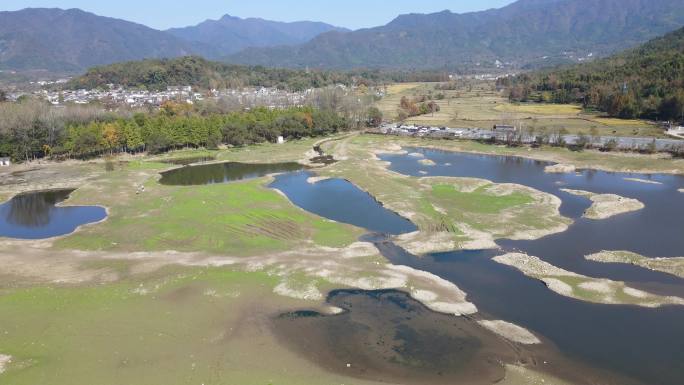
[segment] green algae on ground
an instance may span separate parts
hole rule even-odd
[[[312,239],[326,246],[337,247],[352,243],[360,233],[350,227],[334,223],[308,214],[296,208],[278,193],[263,186],[263,179],[242,183],[176,188],[157,188],[138,195],[125,205],[118,205],[116,201],[104,203],[109,207],[110,216],[106,222],[58,241],[59,247],[85,249],[93,246],[107,250],[152,251],[156,250],[199,251],[245,255],[266,251],[287,250],[296,243]],[[108,245],[102,244],[104,239],[109,241]]]
[[[170,268],[152,275],[104,285],[71,287],[49,286],[2,291],[0,298],[0,352],[12,356],[12,363],[2,375],[1,383],[8,385],[50,384],[55,385],[86,384],[116,385],[124,383],[177,384],[200,383],[268,383],[277,379],[278,383],[289,384],[305,383],[308,376],[314,375],[326,383],[339,383],[342,378],[328,374],[281,348],[269,333],[262,330],[269,314],[302,303],[271,295],[278,278],[260,272],[249,273],[216,268]],[[276,360],[283,365],[272,365]]]

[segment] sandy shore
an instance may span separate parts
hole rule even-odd
[[[684,305],[684,299],[673,296],[660,296],[629,287],[623,282],[594,278],[578,274],[552,265],[536,257],[517,253],[510,253],[501,256],[495,257],[494,261],[517,269],[527,276],[544,282],[549,289],[561,295],[589,302],[605,304],[617,304],[634,305],[652,308],[668,305]]]
[[[593,202],[592,206],[584,213],[583,217],[585,218],[597,220],[606,219],[617,215],[640,210],[646,206],[643,203],[635,199],[627,198],[612,194],[597,194],[585,191],[566,189],[560,189],[567,193],[588,198]]]
[[[684,278],[684,257],[668,258],[650,258],[642,256],[638,254],[627,251],[604,251],[584,257],[588,260],[605,263],[613,263],[630,264],[654,271],[658,271]]]
[[[477,322],[482,326],[487,329],[511,341],[525,345],[541,344],[541,341],[536,336],[526,329],[508,322],[499,320],[491,321],[483,320]]]

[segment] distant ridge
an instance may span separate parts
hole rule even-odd
[[[432,68],[487,67],[504,66],[507,62],[511,67],[540,66],[563,62],[571,62],[609,54],[644,42],[650,39],[676,29],[684,25],[684,5],[681,0],[521,0],[503,8],[462,14],[457,14],[447,11],[431,14],[417,14],[401,15],[385,26],[345,33],[331,32],[325,33],[304,44],[286,48],[251,48],[227,57],[228,61],[249,64],[295,67],[322,67],[339,69],[357,67],[386,68]]]
[[[217,58],[250,46],[261,47],[305,42],[322,32],[346,30],[323,23],[309,22],[279,23],[260,19],[242,19],[226,16],[217,21],[207,21],[195,27],[161,31],[123,20],[100,16],[77,9],[39,8],[28,8],[18,11],[0,12],[0,69],[61,71],[76,72],[95,66],[149,58],[172,58],[190,55],[199,55],[209,58]]]
[[[198,42],[212,46],[216,50],[216,54],[225,56],[249,47],[263,47],[292,45],[304,43],[323,33],[332,31],[345,32],[349,30],[324,23],[307,21],[293,22],[279,22],[266,20],[258,18],[250,18],[244,19],[227,15],[218,20],[207,20],[195,26],[169,29],[169,33],[188,42]]]
[[[0,12],[0,68],[23,69],[40,69],[70,71],[80,70],[93,66],[148,57],[173,57],[187,55],[193,53],[202,53],[201,50],[171,35],[136,23],[100,16],[77,9],[63,10],[59,9],[31,8],[13,12]]]

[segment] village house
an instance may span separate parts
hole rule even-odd
[[[8,157],[0,157],[0,167],[6,166],[10,166],[11,164],[10,158]]]

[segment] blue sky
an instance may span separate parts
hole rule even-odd
[[[215,19],[225,14],[243,17],[259,17],[267,19],[283,21],[308,20],[322,21],[337,25],[355,29],[386,24],[398,14],[435,12],[447,9],[457,12],[466,12],[500,7],[513,2],[513,0],[323,0],[193,0],[187,1],[163,0],[0,0],[0,10],[16,10],[28,7],[80,8],[100,15],[120,18],[141,23],[159,29],[197,24],[199,22],[209,18]]]

